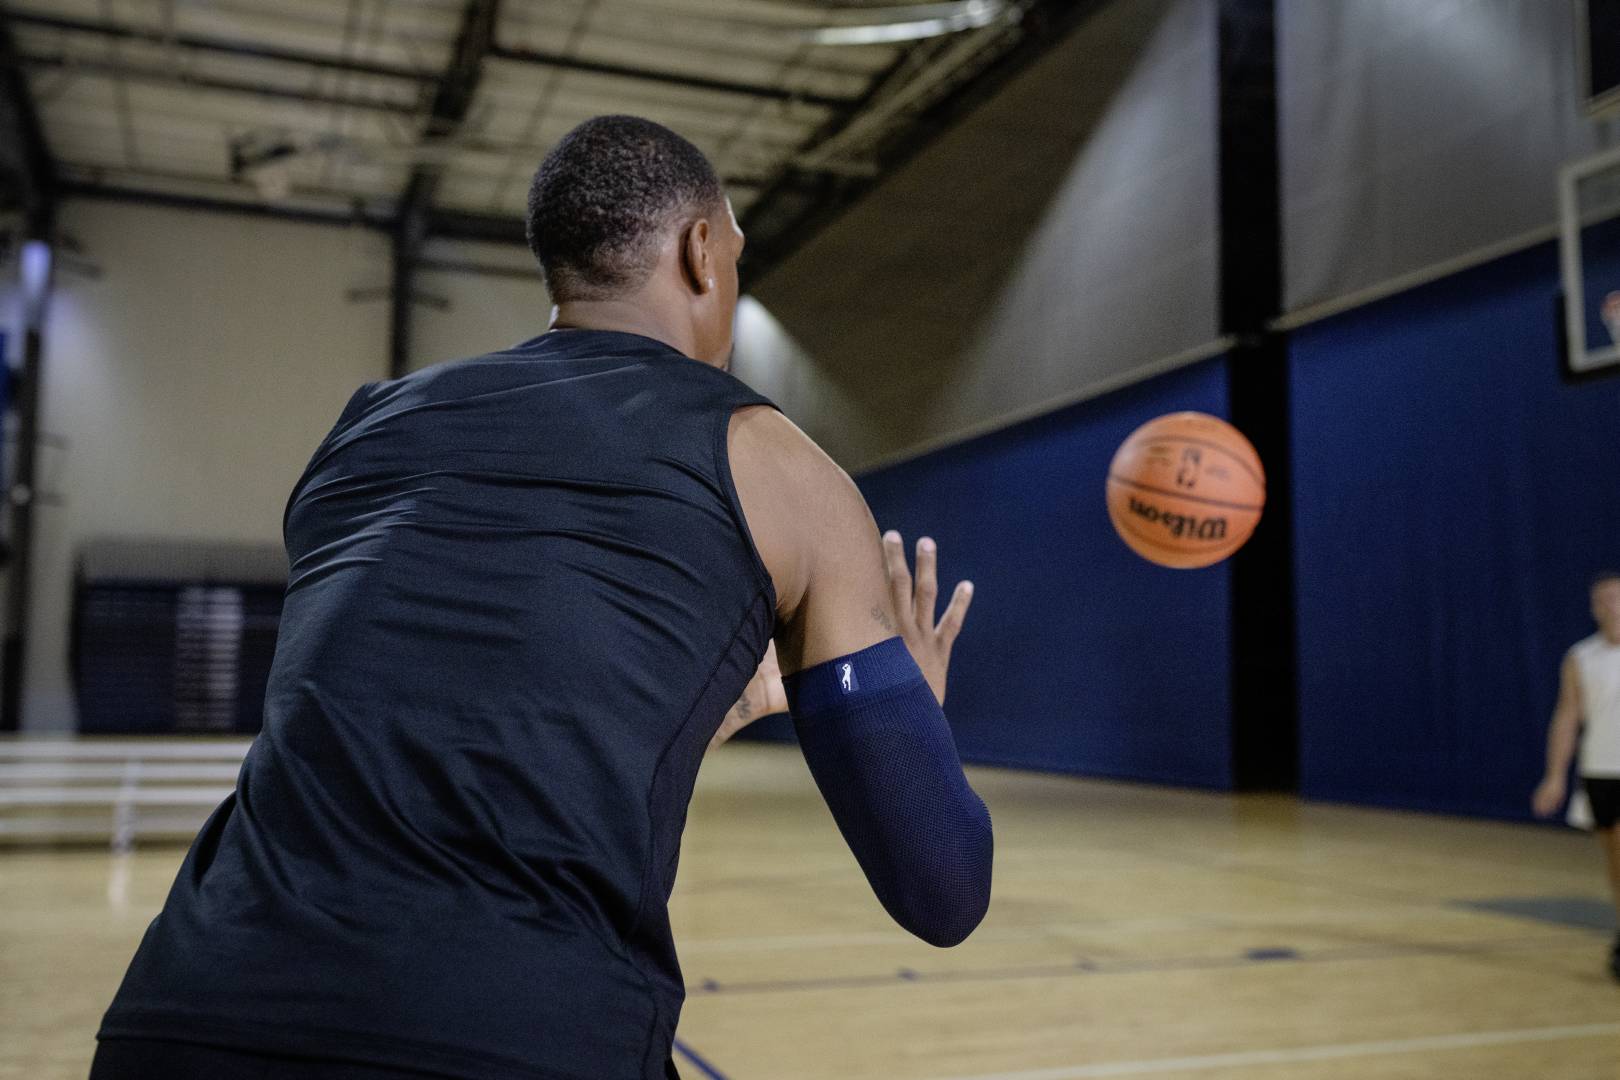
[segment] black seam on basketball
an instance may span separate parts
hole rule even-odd
[[[1130,442],[1162,440],[1183,442],[1212,449],[1225,455],[1241,468],[1264,489],[1266,480],[1263,475],[1257,474],[1252,466],[1240,456],[1221,444],[1183,435],[1155,434],[1142,436],[1138,439],[1134,439]]]
[[[1264,507],[1226,501],[1159,488],[1123,478],[1110,472],[1107,479],[1111,482],[1116,482],[1129,487],[1170,498],[1182,499],[1232,510],[1241,510],[1259,513]]]
[[[1231,536],[1218,541],[1203,541],[1193,540],[1189,543],[1208,545],[1203,547],[1195,547],[1183,546],[1174,542],[1174,538],[1158,532],[1145,532],[1142,527],[1151,523],[1111,514],[1110,518],[1118,528],[1149,545],[1180,554],[1200,554],[1210,551],[1221,550],[1232,545]],[[1240,546],[1248,540],[1248,534],[1236,546]]]

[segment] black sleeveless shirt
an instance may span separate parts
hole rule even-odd
[[[102,1025],[101,1037],[165,1038],[425,1069],[457,1077],[663,1078],[684,991],[666,914],[687,807],[706,744],[760,661],[773,627],[775,592],[747,533],[727,464],[727,421],[738,406],[769,403],[730,375],[638,334],[565,329],[497,354],[437,366],[357,391],[293,491],[283,524],[291,572],[261,733],[248,754],[236,789],[200,833]]]

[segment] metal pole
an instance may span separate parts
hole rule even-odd
[[[1236,339],[1227,357],[1230,419],[1249,436],[1265,464],[1267,479],[1266,513],[1252,539],[1231,561],[1231,748],[1233,784],[1240,790],[1297,791],[1299,743],[1292,542],[1287,334],[1270,329],[1282,306],[1282,240],[1276,85],[1276,0],[1219,0],[1216,6],[1218,61],[1218,154],[1221,332]]]
[[[17,388],[17,456],[12,485],[8,492],[12,554],[6,599],[3,649],[0,653],[0,732],[20,730],[27,657],[25,648],[30,610],[36,489],[41,374],[43,365],[43,325],[54,273],[45,240],[37,239],[28,243],[43,245],[32,250],[45,252],[45,268],[26,300],[23,368]]]
[[[411,351],[412,310],[414,305],[415,281],[420,240],[420,222],[402,221],[392,236],[392,289],[390,295],[390,311],[389,366],[390,378],[399,378],[409,371]]]

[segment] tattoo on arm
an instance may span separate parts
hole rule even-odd
[[[736,703],[735,710],[740,719],[746,720],[751,718],[753,711],[753,705],[749,698],[746,694]]]
[[[875,621],[887,631],[894,632],[896,628],[894,622],[880,607],[874,606],[871,610],[871,614]]]

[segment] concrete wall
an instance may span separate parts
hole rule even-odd
[[[1585,118],[1578,76],[1574,4],[1561,0],[1287,0],[1278,4],[1279,97],[1287,304],[1292,310],[1343,300],[1449,262],[1549,238],[1556,218],[1556,182],[1559,165],[1613,141],[1612,125]]]
[[[851,469],[1093,394],[1211,344],[1215,331],[1213,0],[1115,0],[772,275],[739,314],[736,372],[774,397]],[[387,301],[350,302],[347,291],[388,285],[387,241],[371,231],[92,202],[68,203],[62,223],[105,273],[98,281],[62,275],[49,317],[42,425],[69,444],[42,457],[43,481],[65,501],[41,509],[26,726],[62,729],[73,721],[65,658],[73,552],[88,536],[109,535],[277,541],[285,495],[353,387],[387,372]],[[508,346],[544,330],[550,305],[537,277],[490,277],[427,270],[418,290],[449,301],[449,309],[416,308],[412,367]],[[434,243],[428,258],[531,267],[523,249]]]
[[[913,455],[1183,364],[1217,349],[1215,0],[1114,0],[768,275],[740,310],[734,371],[775,399],[852,472]],[[72,552],[84,538],[104,533],[276,541],[285,493],[354,385],[386,374],[387,302],[350,303],[347,290],[388,285],[387,242],[376,232],[74,201],[62,221],[106,273],[96,281],[62,275],[49,321],[43,427],[69,444],[44,449],[41,478],[66,501],[41,508],[29,726],[68,724],[65,635]],[[1569,4],[1531,0],[1356,0],[1291,0],[1278,6],[1289,303],[1307,307],[1550,224],[1555,163],[1606,138],[1578,113]],[[416,310],[413,367],[510,345],[543,330],[550,306],[537,276],[491,277],[425,271],[418,288],[449,301],[449,310]],[[530,268],[522,249],[435,243],[428,257]],[[0,318],[16,325],[15,301],[0,295]]]
[[[847,212],[763,280],[754,293],[780,328],[785,344],[759,331],[741,335],[734,370],[770,394],[846,468],[858,469],[1092,395],[1210,350],[1216,337],[1215,9],[1211,0],[1115,0]],[[782,354],[798,350],[806,370],[788,377],[772,372]]]
[[[103,535],[244,540],[279,543],[282,508],[288,491],[355,386],[383,373],[386,305],[349,303],[345,290],[387,280],[386,243],[374,232],[91,202],[69,202],[62,210],[61,226],[103,271],[99,281],[59,272],[47,320],[41,423],[44,432],[67,441],[65,448],[46,446],[41,458],[41,490],[62,500],[39,508],[24,724],[26,729],[66,729],[74,724],[66,661],[70,590],[75,551],[86,538]]]
[[[543,332],[548,324],[551,304],[531,252],[520,246],[432,241],[423,253],[425,260],[506,268],[524,277],[507,277],[457,272],[421,272],[418,276],[418,291],[449,302],[448,310],[418,304],[413,321],[412,367],[506,348]]]
[[[1112,387],[1205,352],[1217,332],[1215,13],[1203,0],[1116,0],[768,276],[755,292],[782,335],[744,334],[735,367],[743,378],[779,388],[781,404],[846,467],[857,470],[944,444]],[[1581,108],[1573,5],[1562,0],[1289,0],[1278,4],[1279,86],[1287,306],[1300,314],[1357,302],[1552,236],[1559,165],[1620,141],[1620,119],[1590,119]],[[797,350],[802,372],[773,375],[780,354]]]
[[[39,508],[24,727],[31,730],[71,729],[74,719],[67,651],[73,566],[79,545],[93,536],[239,540],[278,544],[286,495],[355,386],[387,375],[387,299],[349,300],[349,290],[387,287],[390,277],[388,240],[374,231],[88,201],[71,201],[62,208],[61,227],[102,271],[99,279],[59,271],[47,321],[41,426],[49,439],[40,456],[41,489],[56,498]],[[436,271],[420,274],[419,291],[450,301],[448,310],[419,306],[413,321],[413,367],[508,346],[544,331],[550,305],[528,252],[512,247],[433,243],[427,258],[501,265],[532,272],[528,279]],[[21,329],[20,293],[14,276],[0,283],[0,328]],[[19,364],[20,339],[10,349]]]

